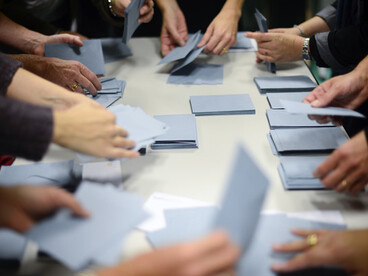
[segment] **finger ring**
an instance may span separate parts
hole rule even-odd
[[[229,51],[225,48],[223,48],[223,51],[226,53]]]
[[[307,240],[306,240],[308,245],[311,247],[315,246],[315,244],[316,246],[318,242],[318,238],[316,234],[312,234],[307,236]]]
[[[341,185],[345,188],[348,187],[348,183],[346,179],[344,179],[341,184],[343,184]]]
[[[77,87],[78,89],[79,85],[77,82],[76,85],[75,83],[71,89],[73,91],[75,91]]]

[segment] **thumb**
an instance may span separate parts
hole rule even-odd
[[[51,41],[50,39],[50,43],[65,43],[74,44],[78,46],[83,46],[83,43],[80,37],[78,36],[67,34],[61,34],[59,35],[55,35]]]

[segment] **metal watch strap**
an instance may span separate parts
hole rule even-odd
[[[309,43],[310,39],[308,38],[307,37],[304,41],[303,45],[302,54],[302,58],[305,60],[311,60],[310,54],[309,51]]]

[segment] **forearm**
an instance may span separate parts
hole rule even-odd
[[[221,11],[221,12],[224,11],[231,12],[235,18],[236,18],[239,20],[241,16],[242,8],[244,1],[245,0],[227,0],[224,5]]]
[[[299,26],[303,31],[306,37],[310,37],[315,34],[317,33],[326,32],[330,30],[328,25],[327,24],[321,17],[316,16],[300,24]]]
[[[160,9],[163,14],[169,9],[173,8],[174,7],[180,9],[178,4],[176,0],[157,0],[155,1],[157,5]]]
[[[19,69],[14,76],[12,81],[8,88],[7,93],[7,97],[19,100],[33,104],[45,106],[55,108],[65,108],[70,107],[66,104],[74,102],[74,97],[82,97],[82,95],[77,95],[70,92],[59,86],[41,78],[23,69]]]
[[[35,55],[27,54],[9,54],[8,56],[22,63],[24,69],[37,75],[43,77],[43,73],[45,69],[45,61],[47,58]]]
[[[45,36],[39,33],[30,30],[12,21],[2,13],[0,13],[0,42],[8,45],[27,53],[33,54],[34,48],[38,41],[42,40]]]

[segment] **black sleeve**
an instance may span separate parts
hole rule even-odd
[[[22,66],[22,63],[5,55],[1,53],[0,54],[0,95],[5,95],[8,87],[10,84],[13,78],[13,76],[18,69],[18,68]]]

